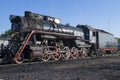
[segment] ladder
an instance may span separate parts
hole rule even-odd
[[[21,57],[22,53],[26,46],[28,42],[33,34],[34,33],[36,32],[33,30],[29,33],[28,33],[24,40],[19,48],[19,49],[16,54],[14,58],[15,62],[19,64],[23,62],[19,61],[20,57]]]

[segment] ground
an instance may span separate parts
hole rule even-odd
[[[0,65],[0,79],[7,80],[120,80],[120,56],[108,56],[106,57],[86,58],[85,59],[67,60],[68,61],[62,60],[58,61],[42,62],[36,62],[19,64],[4,65]]]

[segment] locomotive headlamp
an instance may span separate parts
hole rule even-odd
[[[55,23],[60,24],[60,19],[56,18],[54,20]]]

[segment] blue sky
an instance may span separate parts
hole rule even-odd
[[[9,15],[12,14],[23,16],[24,15],[24,11],[31,11],[35,13],[38,13],[47,15],[59,18],[61,19],[61,21],[63,24],[70,23],[70,25],[75,26],[78,24],[89,25],[95,28],[102,29],[107,31],[110,32],[116,36],[114,37],[120,37],[119,30],[120,32],[120,0],[0,0],[0,34],[5,32],[6,30],[10,29],[10,26]]]

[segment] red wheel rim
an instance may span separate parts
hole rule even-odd
[[[73,57],[77,57],[77,53],[75,52],[74,51]]]
[[[44,55],[42,58],[42,60],[46,62],[50,59],[50,55]]]
[[[73,52],[72,56],[74,60],[75,59],[78,57],[78,52]]]
[[[55,53],[57,54],[53,54],[54,61],[55,60],[59,60],[61,58],[61,54],[59,53]]]

